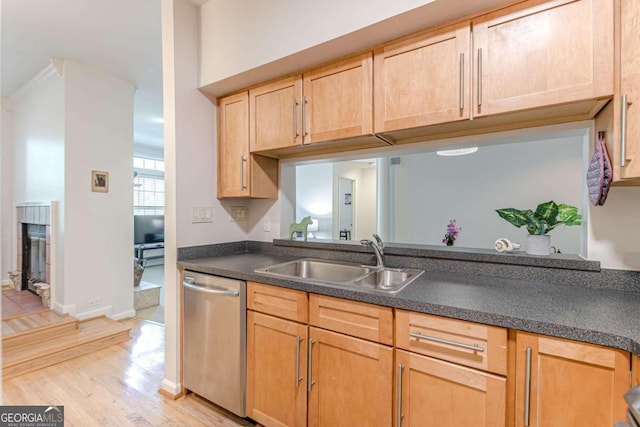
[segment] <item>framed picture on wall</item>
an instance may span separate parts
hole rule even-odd
[[[91,177],[91,188],[92,192],[97,192],[108,193],[109,187],[109,173],[104,171],[99,171],[93,170]]]
[[[344,204],[347,205],[351,205],[352,203],[352,194],[350,193],[345,193],[345,199]]]

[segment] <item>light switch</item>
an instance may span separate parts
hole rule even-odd
[[[212,213],[213,207],[192,207],[192,223],[208,223],[212,222]]]

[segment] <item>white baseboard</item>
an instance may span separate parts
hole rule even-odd
[[[71,315],[75,315],[76,308],[75,304],[66,305],[62,305],[62,304],[58,302],[54,302],[53,310],[59,313],[64,314],[66,313]]]
[[[161,389],[171,396],[175,396],[179,395],[182,391],[182,388],[180,384],[169,380],[170,379],[164,378],[161,383]]]
[[[120,320],[135,317],[136,313],[136,311],[132,309],[133,310],[129,310],[119,313],[108,316],[109,317],[114,320]]]
[[[98,309],[80,313],[73,316],[80,320],[84,320],[102,316],[110,316],[112,311],[112,306],[110,305]]]

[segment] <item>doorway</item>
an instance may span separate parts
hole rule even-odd
[[[343,177],[339,177],[338,199],[338,204],[339,240],[350,240],[355,233],[355,220],[354,222],[355,203],[356,199],[355,194],[355,181],[351,179]]]

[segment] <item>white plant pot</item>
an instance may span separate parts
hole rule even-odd
[[[527,246],[526,253],[532,255],[546,256],[550,255],[550,235],[532,235],[527,235],[526,246]]]

